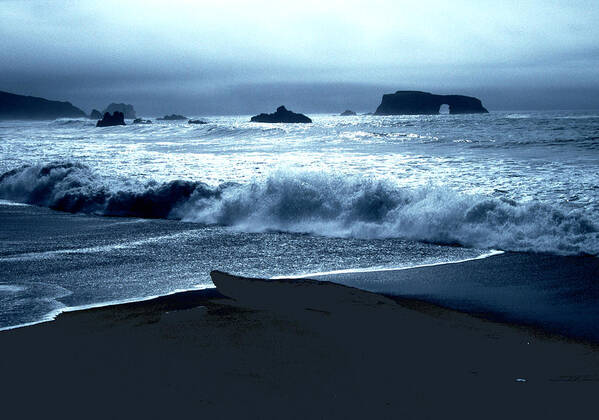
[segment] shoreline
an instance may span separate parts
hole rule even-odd
[[[490,249],[487,253],[474,257],[459,260],[425,264],[421,264],[412,266],[400,267],[378,267],[366,268],[344,269],[321,272],[315,272],[304,274],[285,276],[275,276],[271,279],[303,279],[311,277],[316,277],[343,274],[371,273],[375,273],[391,271],[397,271],[430,267],[453,264],[459,264],[504,254],[506,253],[506,251]]]
[[[43,325],[59,321],[62,316],[98,310],[122,310],[127,311],[133,308],[142,308],[146,305],[150,306],[167,307],[171,310],[185,310],[187,305],[193,305],[195,301],[201,302],[215,298],[227,298],[220,293],[217,287],[199,287],[182,290],[177,290],[161,295],[155,295],[146,297],[61,308],[51,313],[48,319],[8,327],[0,328],[0,336],[5,332]],[[470,317],[479,321],[493,323],[550,339],[570,342],[588,346],[599,349],[599,342],[556,332],[531,323],[511,321],[499,318],[483,312],[470,312],[424,299],[381,293],[374,294],[393,301],[403,307],[425,313],[440,314],[444,313]],[[305,277],[288,277],[276,276],[267,280],[312,280]],[[314,280],[323,283],[329,283],[367,293],[372,293],[365,290],[325,280]],[[444,263],[420,266],[425,267],[466,262],[471,260]],[[342,273],[360,273],[363,271],[344,271]],[[403,270],[421,267],[398,268],[397,270]],[[372,274],[379,271],[367,271]],[[395,271],[395,269],[384,271]]]
[[[0,327],[0,333],[7,331],[29,327],[56,321],[62,314],[75,312],[79,312],[110,307],[124,305],[149,302],[174,295],[203,290],[215,291],[217,289],[213,287],[202,287],[198,286],[197,288],[181,289],[177,289],[171,292],[159,295],[152,295],[145,297],[111,301],[82,305],[59,308],[47,314],[47,317],[41,320],[5,327]]]
[[[342,286],[348,286],[367,293],[373,293],[390,299],[403,306],[414,308],[428,307],[435,311],[450,311],[486,321],[493,322],[515,328],[532,331],[537,334],[593,346],[599,346],[599,340],[594,332],[584,336],[564,327],[557,328],[548,320],[528,319],[523,312],[520,316],[501,312],[496,308],[480,306],[473,304],[459,303],[463,297],[458,299],[454,297],[423,293],[417,289],[413,290],[413,283],[431,283],[430,278],[440,277],[450,284],[452,277],[468,276],[480,274],[473,263],[482,263],[484,272],[498,269],[492,265],[502,267],[506,264],[511,265],[510,258],[523,259],[532,258],[536,260],[540,256],[492,250],[487,254],[463,260],[420,265],[409,267],[382,269],[352,269],[293,276],[275,276],[268,278],[273,281],[282,280],[313,281],[307,277],[311,276],[317,281],[326,283],[330,282]],[[210,285],[199,284],[194,287],[174,290],[160,295],[151,295],[139,298],[121,299],[83,305],[67,306],[53,310],[41,320],[0,328],[0,333],[55,322],[63,314],[82,312],[90,310],[148,303],[150,306],[155,302],[167,300],[172,297],[176,300],[180,297],[185,301],[187,292],[192,294],[202,291],[209,295],[220,293],[212,282]],[[378,290],[367,282],[378,281],[386,276],[406,289],[404,292],[394,293]],[[355,286],[356,280],[352,276],[364,276],[363,285]],[[468,297],[470,285],[464,285]],[[409,279],[406,284],[406,273]],[[599,263],[594,265],[599,267]]]
[[[217,418],[362,418],[370,414],[382,418],[431,418],[459,416],[463,418],[522,418],[533,415],[556,419],[576,410],[594,409],[594,397],[599,387],[599,348],[486,320],[418,301],[397,302],[380,295],[328,282],[289,280],[234,279],[222,292],[235,295],[236,301],[212,289],[183,292],[149,300],[61,314],[56,321],[0,333],[2,385],[5,412],[34,416],[60,408],[66,395],[70,410],[62,410],[64,418],[106,418],[117,412],[124,415],[155,417],[192,414]],[[34,397],[38,404],[26,404]],[[497,406],[497,397],[506,402]],[[287,298],[300,295],[301,300]]]
[[[186,289],[176,289],[168,293],[157,295],[150,295],[145,297],[108,301],[82,305],[66,306],[62,308],[58,308],[50,312],[40,320],[4,327],[0,327],[0,332],[32,326],[55,321],[57,317],[64,313],[82,311],[110,306],[122,305],[132,303],[149,301],[179,293],[190,292],[197,290],[215,289],[214,286],[197,285],[199,286]],[[385,268],[347,269],[324,272],[285,276],[274,276],[270,279],[305,279],[311,276],[323,276],[335,274],[375,273],[389,271],[395,271],[415,269],[426,267],[453,264],[460,264],[504,254],[506,251],[494,250],[490,250],[489,252],[476,257],[460,260],[418,265],[406,267],[392,268]]]
[[[227,298],[215,287],[207,287],[182,290],[176,290],[170,293],[142,298],[119,301],[115,301],[61,308],[52,313],[48,319],[8,327],[0,328],[0,335],[5,332],[13,331],[59,321],[62,316],[98,310],[128,310],[134,307],[153,306],[167,306],[172,310],[185,310],[178,302],[193,302],[196,298],[200,301],[212,298]],[[527,331],[539,336],[581,344],[599,348],[599,343],[554,332],[534,325],[497,319],[487,314],[470,312],[459,310],[423,299],[380,293],[375,293],[382,297],[392,300],[401,306],[421,312],[440,314],[444,312],[472,317],[481,321],[494,323],[511,328]],[[270,278],[274,280],[311,280],[304,277],[277,277]],[[337,283],[333,283],[340,286],[344,285]],[[357,290],[362,291],[364,290],[355,288]],[[171,307],[171,297],[173,303]]]

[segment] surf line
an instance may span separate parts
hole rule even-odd
[[[201,290],[213,289],[215,287],[209,283],[208,285],[200,284],[189,288],[178,289],[162,294],[151,295],[138,298],[130,298],[104,301],[96,303],[86,304],[71,306],[63,306],[55,309],[47,313],[41,318],[38,320],[23,323],[0,327],[0,332],[7,331],[40,324],[55,321],[58,316],[63,313],[82,311],[111,306],[149,301],[155,299],[180,293]],[[53,301],[60,303],[58,298]]]
[[[316,272],[303,274],[289,275],[282,275],[271,277],[273,279],[291,279],[298,278],[296,279],[311,277],[331,275],[340,274],[361,273],[378,272],[395,271],[427,267],[454,264],[458,264],[476,260],[483,259],[494,256],[504,254],[506,251],[496,250],[489,250],[491,251],[475,257],[453,261],[447,261],[425,264],[401,267],[372,267],[362,268],[344,269],[320,272]]]
[[[139,247],[148,244],[156,244],[166,240],[182,237],[189,236],[193,233],[201,233],[202,229],[196,229],[178,232],[173,234],[150,237],[134,241],[121,243],[78,248],[70,248],[45,251],[15,254],[0,257],[0,261],[25,261],[49,258],[65,254],[87,254],[107,252],[129,249]],[[142,221],[145,219],[138,219]]]

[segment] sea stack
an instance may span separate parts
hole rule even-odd
[[[398,91],[392,94],[384,94],[382,100],[374,115],[430,115],[439,114],[440,107],[446,103],[449,107],[449,114],[489,113],[478,98],[460,95],[437,95],[426,92],[414,91]]]
[[[356,112],[353,111],[348,109],[341,113],[340,116],[355,116],[357,115]]]
[[[109,112],[105,113],[103,119],[97,122],[96,127],[105,127],[121,125],[126,125],[124,119],[124,113],[116,111],[111,115]]]
[[[286,109],[284,105],[277,108],[276,113],[268,114],[264,113],[251,117],[251,122],[271,123],[312,123],[311,119],[304,115],[299,113],[295,113]]]
[[[103,112],[103,114],[107,113],[113,113],[116,111],[123,113],[125,118],[130,119],[136,119],[136,113],[133,106],[129,104],[119,103],[111,103]]]
[[[93,109],[90,114],[90,119],[94,119],[97,120],[102,119],[102,114],[97,109]]]

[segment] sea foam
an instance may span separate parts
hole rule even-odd
[[[549,253],[564,255],[599,254],[599,225],[592,215],[556,203],[522,202],[477,194],[467,194],[442,186],[404,187],[390,180],[337,175],[323,172],[277,171],[264,178],[243,184],[229,183],[213,186],[201,182],[177,180],[165,183],[150,182],[133,187],[109,185],[86,166],[78,163],[58,163],[49,165],[24,166],[0,175],[0,198],[71,212],[80,212],[100,215],[178,219],[191,222],[222,225],[249,232],[281,231],[340,237],[372,239],[397,238],[470,247]]]

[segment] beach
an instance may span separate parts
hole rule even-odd
[[[64,313],[56,321],[0,332],[3,412],[13,417],[59,416],[63,418],[172,418],[193,416],[207,418],[592,418],[599,384],[599,352],[597,346],[539,332],[531,328],[498,323],[417,301],[399,300],[334,284],[292,280],[277,284],[274,294],[264,293],[273,283],[260,282],[255,296],[243,291],[232,300],[213,289],[184,292],[146,301]],[[299,284],[303,300],[284,301]]]

